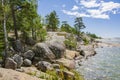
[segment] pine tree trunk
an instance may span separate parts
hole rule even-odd
[[[8,41],[7,37],[8,39],[7,35],[6,24],[6,13],[4,11],[4,16],[3,25],[4,37],[5,49],[5,53],[3,59],[4,62],[2,63],[5,64],[5,61],[8,56],[8,52],[7,52],[9,44],[8,46]],[[4,6],[4,0],[2,0],[2,6]]]
[[[13,20],[14,27],[14,31],[16,39],[17,41],[18,37],[18,34],[17,29],[16,20],[14,8],[14,3],[11,7]]]

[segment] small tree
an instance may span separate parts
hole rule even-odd
[[[47,29],[49,30],[56,31],[58,27],[59,23],[59,19],[55,11],[51,12],[48,16],[47,14],[46,19]]]
[[[81,29],[84,29],[86,27],[83,22],[82,17],[77,17],[75,20],[75,25],[74,26],[76,30],[76,32],[78,36],[79,38],[80,36]]]

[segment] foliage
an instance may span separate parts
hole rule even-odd
[[[71,72],[73,72],[75,76],[75,80],[84,80],[84,77],[81,75],[79,75],[81,74],[74,70],[71,70]]]
[[[4,49],[4,35],[2,30],[0,30],[0,55],[1,57],[1,53]]]
[[[67,22],[68,21],[63,21],[60,29],[62,29],[60,30],[68,33],[76,34],[76,32],[77,32],[75,28],[70,26]]]
[[[97,39],[102,37],[99,37],[95,34],[87,32],[86,34],[92,38],[96,38]]]
[[[75,38],[73,36],[72,34],[69,38],[64,41],[64,44],[67,46],[65,47],[71,50],[73,49],[74,51],[76,48],[77,42]]]
[[[41,28],[43,29],[38,30],[37,33],[38,40],[41,42],[41,41],[45,41],[47,33],[45,29]]]
[[[87,45],[89,44],[89,40],[88,40],[85,38],[83,38],[84,44]]]
[[[52,12],[46,16],[46,20],[47,30],[49,30],[56,31],[58,27],[59,23],[59,19],[56,12],[54,11]]]
[[[55,70],[48,70],[45,72],[51,76],[53,77],[46,79],[49,80],[58,80],[59,78],[59,77],[56,72]]]
[[[76,32],[79,38],[80,34],[81,29],[83,29],[85,28],[85,26],[83,22],[82,17],[77,17],[75,20],[75,25],[74,26],[76,30]]]
[[[68,21],[63,21],[61,27],[61,31],[65,31],[66,32],[71,33],[72,29],[71,31],[71,26],[66,22]]]

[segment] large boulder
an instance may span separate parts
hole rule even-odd
[[[25,55],[23,55],[25,59],[29,59],[32,60],[35,55],[35,54],[32,50],[28,50],[28,51],[23,54]]]
[[[84,46],[86,45],[81,45],[79,48],[80,55],[85,56],[83,57],[88,58],[89,56],[93,56],[97,53],[96,52],[93,45],[88,45]]]
[[[80,55],[79,52],[75,51],[67,50],[66,51],[65,57],[68,59],[76,59],[74,58]]]
[[[65,49],[66,49],[64,44],[60,42],[56,41],[51,41],[47,43],[49,46],[49,47],[55,55],[57,59],[60,58],[64,57],[65,55]]]
[[[74,60],[64,59],[66,58],[62,58],[55,61],[60,64],[61,64],[67,68],[70,69],[74,69],[75,67],[75,61]]]
[[[25,39],[25,43],[28,45],[32,45],[30,46],[35,45],[36,41],[35,43],[35,39],[34,41],[32,37],[28,37]]]
[[[91,56],[94,56],[96,53],[96,51],[92,50],[89,51],[85,50],[81,50],[80,55],[81,55],[86,59]]]
[[[17,63],[11,58],[7,58],[5,62],[5,68],[10,69],[14,69],[14,71],[17,67]]]
[[[44,61],[39,61],[36,65],[37,68],[44,72],[46,72],[48,70],[52,70],[53,68],[52,64],[48,62]]]
[[[12,42],[12,46],[15,51],[20,52],[24,52],[23,46],[20,40],[15,40]]]
[[[31,60],[27,59],[25,59],[23,63],[25,64],[23,65],[28,67],[32,65],[32,64]]]
[[[20,68],[23,63],[23,59],[20,55],[16,54],[13,56],[13,60],[17,63],[17,67]]]
[[[33,47],[33,51],[35,54],[35,56],[40,57],[42,59],[47,59],[51,60],[55,59],[55,56],[49,48],[45,43],[38,43]]]

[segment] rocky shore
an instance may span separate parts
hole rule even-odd
[[[86,59],[91,56],[94,56],[96,53],[94,49],[95,49],[95,43],[87,44],[89,45],[84,45],[79,42],[78,41],[76,50],[71,50],[67,49],[64,43],[64,41],[66,38],[66,37],[62,35],[70,36],[68,34],[64,33],[59,33],[59,36],[57,32],[55,33],[49,32],[47,38],[45,42],[35,43],[31,40],[29,39],[27,43],[27,45],[23,45],[20,40],[14,41],[12,47],[9,52],[10,54],[8,58],[6,59],[5,64],[5,68],[7,69],[1,68],[0,69],[0,80],[38,80],[84,80],[82,76],[80,75],[75,71],[74,71],[76,63],[76,60]],[[31,76],[31,77],[28,76],[32,75]],[[9,73],[11,74],[6,74]],[[7,76],[9,77],[4,77]],[[12,69],[14,70],[11,70]],[[23,78],[20,78],[21,77]]]

